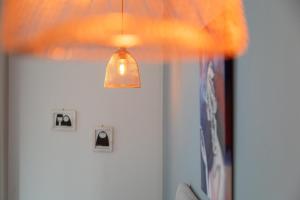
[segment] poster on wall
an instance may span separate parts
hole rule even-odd
[[[58,131],[75,131],[76,129],[76,111],[74,110],[68,110],[63,109],[59,110],[53,110],[52,113],[52,129]]]
[[[111,127],[101,126],[95,130],[94,143],[93,141],[94,147],[94,151],[101,152],[112,152],[113,150],[113,128]]]
[[[201,145],[201,188],[210,200],[233,200],[233,60],[226,60],[220,56],[212,59],[201,59],[200,66],[200,123]]]

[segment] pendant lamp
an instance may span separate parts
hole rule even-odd
[[[139,71],[138,65],[136,61],[135,60],[126,49],[122,48],[113,54],[109,61],[107,65],[105,78],[104,87],[107,88],[139,88],[141,87]]]
[[[113,54],[107,65],[105,78],[104,85],[105,88],[141,88],[139,70],[137,62],[135,60],[125,48],[121,47],[117,52]],[[124,34],[124,0],[121,0],[121,15],[122,13],[121,26],[122,30],[121,31],[121,36],[125,35]]]

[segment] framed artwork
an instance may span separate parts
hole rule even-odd
[[[216,57],[211,59],[202,58],[200,64],[200,121],[201,155],[201,188],[203,193],[205,193],[210,200],[233,200],[233,115],[233,72],[234,64],[233,60],[226,60],[222,57]]]
[[[95,131],[94,142],[93,141],[94,147],[94,151],[103,152],[112,152],[113,148],[113,128],[111,127],[107,127],[103,126],[101,127],[96,129]]]
[[[67,110],[61,109],[63,110],[54,110],[52,113],[52,128],[53,130],[62,131],[75,131],[76,129],[76,111],[74,110]]]

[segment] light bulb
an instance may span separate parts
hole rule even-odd
[[[141,87],[140,80],[139,70],[137,62],[135,60],[125,48],[120,48],[118,51],[113,54],[109,61],[107,65],[105,78],[104,85],[105,88],[139,88]]]
[[[126,69],[126,64],[125,64],[123,59],[121,59],[120,62],[119,68],[118,71],[119,69],[119,73],[121,76],[125,75]]]

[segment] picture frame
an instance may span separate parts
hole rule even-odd
[[[113,128],[111,127],[106,126],[102,126],[100,127],[95,129],[93,143],[93,148],[95,152],[107,152],[109,153],[113,151]]]
[[[69,131],[71,132],[76,131],[77,123],[77,115],[75,110],[70,110],[60,109],[62,110],[57,109],[52,111],[52,130],[59,131]]]
[[[229,200],[233,200],[234,180],[234,132],[233,128],[234,124],[233,117],[233,111],[234,105],[233,98],[234,86],[233,82],[234,74],[234,59],[226,59],[222,56],[211,58],[201,58],[200,65],[200,135],[201,157],[201,189],[208,199]]]

